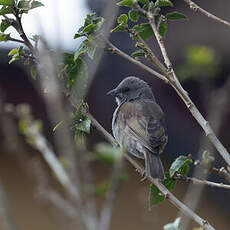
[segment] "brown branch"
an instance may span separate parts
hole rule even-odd
[[[230,189],[230,185],[221,183],[217,183],[202,179],[202,180],[192,177],[189,177],[181,175],[180,176],[179,174],[174,177],[176,180],[180,180],[188,182],[192,182],[193,184],[197,184],[210,186],[215,187],[226,189]]]
[[[33,51],[35,51],[33,46],[29,39],[28,38],[25,33],[22,25],[21,18],[19,15],[18,9],[16,9],[16,7],[11,8],[13,9],[14,15],[16,19],[15,23],[12,24],[12,25],[16,30],[24,42],[25,45],[34,53],[36,53]]]
[[[205,229],[210,230],[214,230],[214,229],[207,221],[203,219],[195,213],[180,201],[170,192],[168,190],[159,180],[148,176],[148,180],[155,185],[170,202],[176,207],[197,223],[203,227]],[[94,123],[95,120],[92,115],[89,116],[94,119],[92,121],[96,129],[100,131],[107,140],[112,144],[116,143],[115,139],[101,126],[99,122]],[[126,153],[125,152],[124,156],[140,174],[141,175],[143,175],[144,171],[144,170],[143,166],[130,156]]]
[[[229,22],[218,17],[212,14],[205,10],[195,3],[193,1],[189,0],[184,0],[189,6],[190,8],[196,12],[198,12],[202,14],[203,15],[207,16],[207,17],[212,19],[216,21],[225,25],[230,26],[230,22]]]
[[[111,41],[106,40],[106,43],[107,47],[111,52],[119,55],[132,63],[133,63],[145,70],[153,75],[166,82],[167,83],[168,83],[168,79],[163,75],[157,72],[144,64],[137,60],[133,58],[119,49],[110,42]]]
[[[212,143],[229,166],[230,166],[230,156],[227,150],[226,149],[216,136],[214,132],[208,122],[204,118],[190,98],[188,94],[183,88],[180,83],[172,67],[172,65],[168,56],[167,53],[163,40],[160,35],[156,27],[155,22],[154,16],[151,11],[147,12],[148,11],[144,11],[146,14],[149,20],[151,26],[153,30],[156,37],[156,39],[160,48],[166,65],[168,69],[165,73],[165,77],[166,77],[170,85],[172,86],[183,101],[193,116],[204,130],[206,135]],[[118,55],[119,54],[121,53],[117,51]],[[126,56],[122,55],[122,56],[126,58]],[[140,65],[138,66],[142,67],[144,66]],[[143,12],[143,8],[141,11]]]

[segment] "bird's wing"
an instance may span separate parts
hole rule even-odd
[[[141,100],[143,101],[128,102],[124,103],[120,108],[118,112],[117,120],[120,124],[120,126],[124,132],[124,136],[132,137],[137,140],[143,146],[153,153],[156,154],[160,153],[164,147],[167,141],[165,120],[164,119],[164,115],[160,107],[156,103],[149,100]]]

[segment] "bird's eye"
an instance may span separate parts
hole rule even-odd
[[[125,93],[123,92],[127,92],[131,89],[128,87],[124,87],[126,88],[123,88],[122,92]]]

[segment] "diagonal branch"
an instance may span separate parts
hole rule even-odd
[[[148,180],[156,186],[169,201],[186,215],[192,219],[197,223],[207,230],[214,230],[214,229],[207,221],[203,219],[195,213],[189,208],[185,205],[179,200],[170,192],[168,190],[158,179],[155,179],[151,177],[148,177]],[[94,122],[95,120],[91,114],[90,117],[93,118],[92,121],[95,128],[101,132],[108,141],[112,144],[116,143],[115,139],[101,126],[99,122]],[[126,153],[125,152],[124,156],[132,165],[142,176],[144,172],[144,170],[143,166],[130,156]]]
[[[181,175],[180,176],[179,174],[174,177],[177,180],[181,180],[187,182],[192,182],[194,184],[205,185],[215,187],[226,189],[230,189],[230,185],[229,184],[217,183],[210,181],[202,179],[203,180],[198,179],[194,177],[188,177]]]
[[[190,8],[196,12],[198,12],[203,15],[207,16],[207,17],[212,19],[216,21],[225,25],[230,26],[230,22],[229,22],[218,17],[212,14],[205,10],[195,3],[193,1],[189,0],[184,0],[189,6]]]

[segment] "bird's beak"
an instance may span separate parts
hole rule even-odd
[[[114,89],[113,89],[108,92],[107,91],[107,95],[110,95],[115,96],[119,93],[118,92],[116,88]]]

